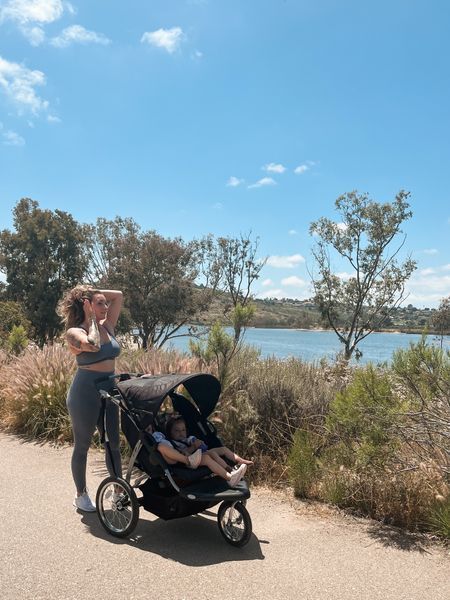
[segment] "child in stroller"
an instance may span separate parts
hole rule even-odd
[[[179,463],[195,469],[199,466],[208,467],[211,472],[223,478],[233,487],[241,480],[245,473],[247,466],[252,461],[245,461],[226,447],[222,447],[209,451],[205,443],[193,436],[187,437],[185,420],[180,416],[170,418],[166,426],[167,437],[159,431],[155,431],[152,422],[147,425],[146,432],[152,435],[157,445],[157,449],[169,465]],[[239,467],[234,470],[219,456],[221,452],[235,463],[240,463]]]
[[[235,453],[225,446],[216,447],[209,449],[205,442],[192,435],[188,435],[186,421],[182,416],[178,415],[170,418],[166,425],[166,435],[173,445],[184,454],[191,454],[199,449],[210,456],[224,468],[231,471],[230,465],[253,465],[253,461],[245,459]],[[225,462],[222,457],[226,458],[228,462]]]

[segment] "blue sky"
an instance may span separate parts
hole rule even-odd
[[[371,2],[338,0],[132,0],[0,0],[0,228],[12,227],[12,208],[21,197],[32,197],[43,208],[68,210],[79,222],[94,222],[97,217],[131,216],[144,228],[187,240],[209,234],[234,236],[251,231],[259,240],[260,256],[270,257],[254,290],[260,296],[307,298],[310,294],[307,269],[312,266],[309,224],[323,215],[338,220],[333,203],[340,194],[356,189],[381,202],[391,201],[400,189],[410,190],[413,218],[403,226],[407,236],[405,248],[420,264],[410,283],[408,301],[417,306],[437,306],[441,298],[450,294],[450,35],[450,3],[444,0],[398,0]],[[336,270],[344,273],[346,265],[335,263]]]

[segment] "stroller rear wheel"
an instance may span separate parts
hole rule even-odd
[[[242,502],[232,502],[226,501],[221,504],[219,508],[217,517],[219,530],[227,542],[234,546],[241,547],[248,543],[250,539],[252,531],[252,522],[249,514]]]
[[[97,491],[96,500],[97,514],[102,525],[106,530],[110,534],[117,537],[124,537],[130,534],[136,527],[139,517],[139,504],[135,492],[128,482],[121,478],[109,477],[102,481]]]

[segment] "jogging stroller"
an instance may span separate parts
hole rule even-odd
[[[115,377],[119,379],[113,391],[109,393],[102,389],[102,380],[97,383],[102,399],[114,401],[121,408],[121,428],[132,450],[125,478],[119,477],[109,477],[102,481],[96,493],[97,514],[103,527],[111,534],[117,537],[125,537],[132,533],[138,523],[140,507],[166,520],[197,514],[220,503],[217,516],[219,530],[227,542],[234,546],[244,546],[250,539],[252,531],[251,519],[245,505],[251,493],[244,478],[233,489],[224,479],[212,474],[208,468],[203,466],[193,470],[181,464],[169,465],[158,451],[152,435],[145,431],[150,422],[155,429],[164,431],[165,417],[176,412],[184,418],[189,433],[205,441],[209,448],[222,446],[215,427],[208,419],[218,402],[221,389],[220,382],[210,374],[196,373],[142,376],[123,374]],[[107,438],[106,447],[109,452]]]

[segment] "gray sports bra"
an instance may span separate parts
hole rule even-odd
[[[76,361],[78,366],[83,366],[90,365],[107,360],[115,359],[120,353],[120,347],[115,337],[108,332],[111,339],[108,343],[102,344],[98,352],[82,352],[76,356]]]

